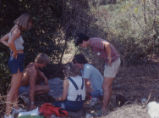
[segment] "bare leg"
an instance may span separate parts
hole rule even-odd
[[[16,87],[17,75],[18,74],[13,74],[11,80],[11,86],[9,91],[7,95],[6,104],[6,115],[9,115],[11,111],[12,107],[12,103],[13,101],[12,100],[15,94]]]
[[[17,90],[16,88],[13,100],[13,107],[17,109],[18,109],[18,97],[19,89],[20,87],[23,74],[22,72],[18,72],[18,79],[16,87],[17,85]]]
[[[6,106],[6,115],[9,115],[10,114],[13,107],[18,108],[18,103],[17,105],[18,101],[17,102],[18,98],[18,90],[20,86],[22,77],[22,73],[18,71],[18,73],[17,74],[13,74],[12,76],[11,83],[11,87],[7,95]]]
[[[112,84],[114,79],[112,78],[104,78],[103,85],[104,96],[103,97],[103,104],[102,108],[103,112],[105,112],[107,108],[108,104],[112,94]]]

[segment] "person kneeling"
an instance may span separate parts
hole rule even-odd
[[[35,95],[44,94],[44,93],[48,93],[49,91],[48,79],[47,78],[42,71],[39,70],[43,68],[49,63],[49,58],[46,54],[42,53],[41,53],[39,54],[38,54],[34,61],[34,62],[31,63],[27,65],[26,69],[24,71],[22,81],[21,87],[19,89],[19,94],[21,94],[25,93],[29,94],[30,100],[30,109],[31,109],[35,108],[34,101],[34,99]],[[42,79],[44,80],[41,80]]]
[[[63,92],[62,96],[56,99],[58,101],[54,103],[54,106],[63,108],[64,109],[68,111],[73,111],[73,112],[81,110],[83,107],[83,102],[85,99],[85,86],[84,81],[80,74],[80,69],[75,67],[75,65],[71,64],[67,64],[64,70],[65,76],[64,82],[63,85]]]

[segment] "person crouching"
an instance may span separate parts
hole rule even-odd
[[[54,104],[54,106],[63,108],[64,109],[68,111],[74,111],[72,112],[78,111],[83,108],[83,102],[85,99],[86,92],[85,91],[85,84],[83,79],[80,73],[80,69],[78,68],[74,65],[70,63],[68,65],[67,63],[64,69],[65,79],[64,78],[63,88],[63,92],[62,96],[56,99],[57,100]]]

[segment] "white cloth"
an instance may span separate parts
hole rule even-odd
[[[157,101],[153,101],[149,103],[148,103],[147,107],[148,113],[150,117],[151,118],[159,118],[159,103],[155,102]]]
[[[114,61],[111,65],[111,66],[107,64],[105,64],[104,73],[104,77],[107,78],[115,78],[118,72],[120,65],[121,61],[119,57],[118,59]]]
[[[24,41],[22,37],[23,36],[21,36],[14,41],[14,42],[16,50],[24,50],[24,45],[23,47]],[[9,33],[9,40],[8,41],[12,40],[11,39],[11,33]]]
[[[76,90],[76,89],[72,82],[68,79],[69,80],[69,84],[68,93],[67,100],[72,101],[76,101],[76,100],[79,94],[80,95],[82,96],[82,100],[85,100],[86,93],[85,92],[85,83],[83,79],[84,85],[83,89],[81,89],[82,83],[82,77],[81,76],[77,76],[75,77],[70,77],[76,84],[78,88],[78,90]]]

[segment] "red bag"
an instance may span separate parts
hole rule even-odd
[[[67,111],[62,109],[58,107],[53,106],[52,104],[46,103],[42,105],[41,106],[39,110],[39,111],[43,116],[47,117],[53,115],[53,114],[60,117],[65,117],[63,116],[67,117],[68,116],[68,112]]]

